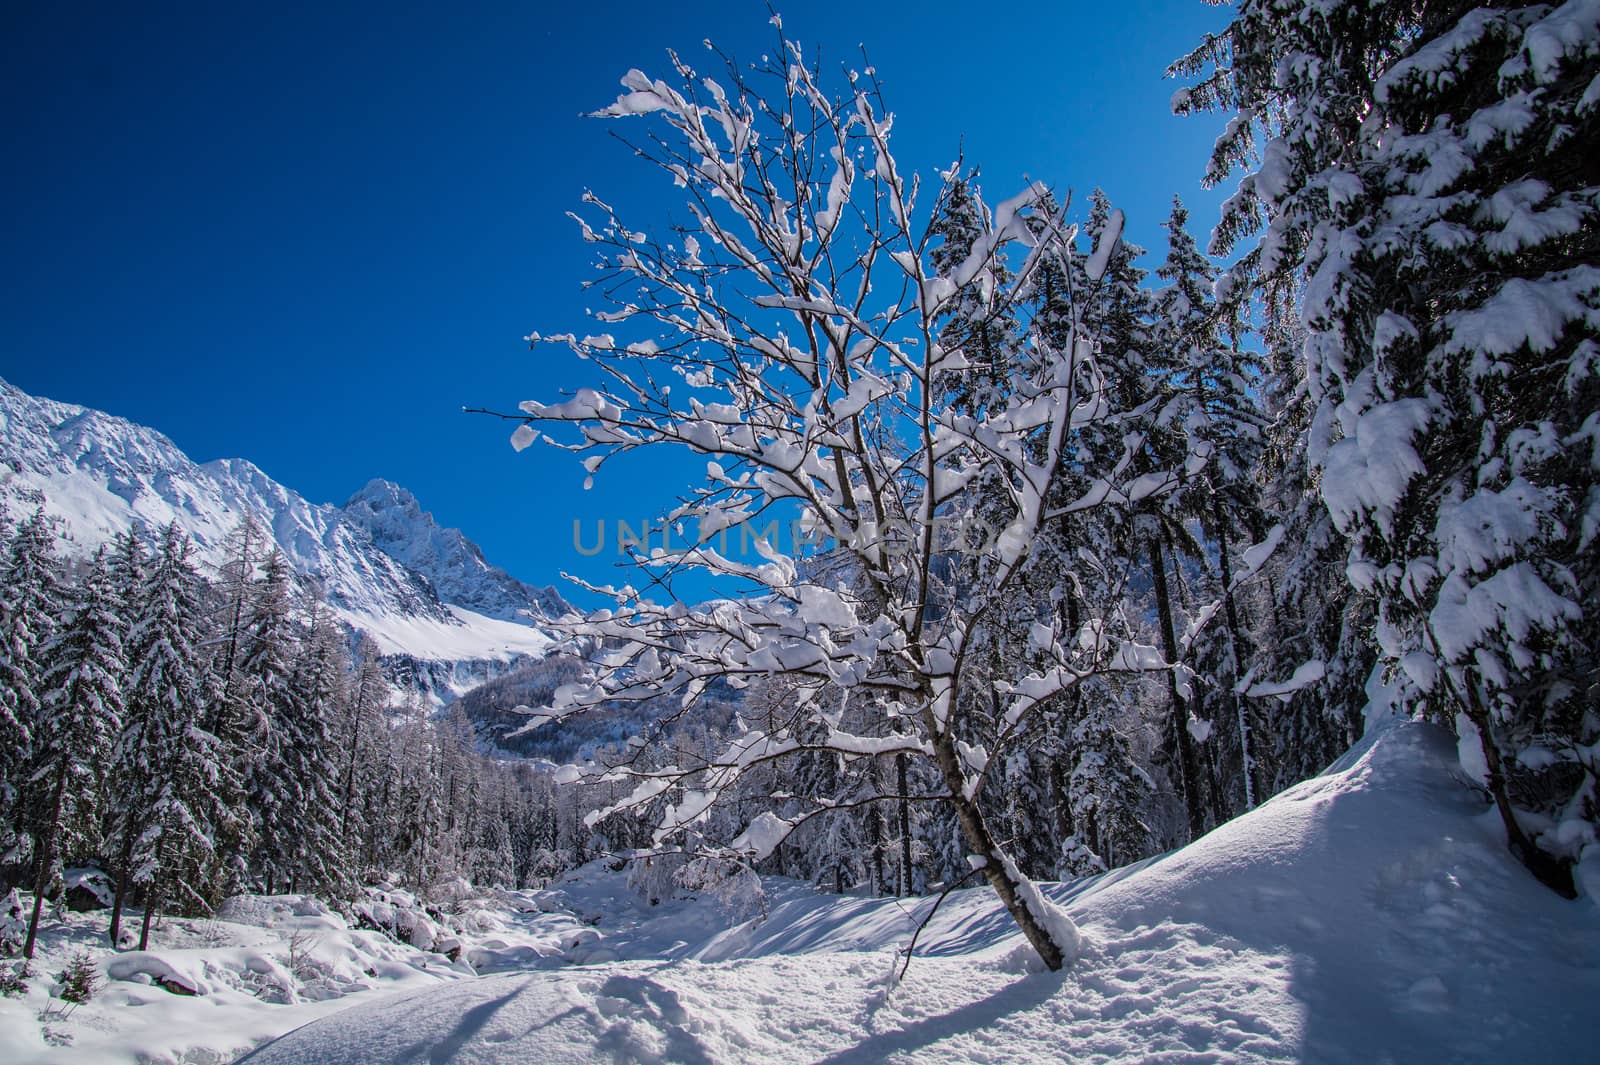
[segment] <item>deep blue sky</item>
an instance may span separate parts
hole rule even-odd
[[[645,224],[660,219],[661,181],[582,113],[609,104],[629,66],[660,74],[670,46],[704,69],[702,38],[751,59],[772,48],[765,6],[754,2],[458,4],[8,4],[0,21],[0,182],[9,217],[0,250],[0,376],[33,393],[99,408],[160,429],[197,461],[241,455],[313,500],[341,502],[375,475],[407,485],[442,522],[464,528],[497,564],[541,584],[566,567],[603,580],[617,575],[571,551],[571,520],[646,514],[672,494],[648,468],[607,470],[588,494],[576,459],[542,448],[515,455],[506,444],[509,426],[459,414],[462,404],[504,407],[586,383],[581,369],[545,350],[530,354],[521,338],[531,331],[584,330],[586,251],[565,213],[589,186]],[[1128,212],[1130,237],[1159,252],[1171,194],[1183,194],[1201,231],[1214,221],[1216,199],[1197,184],[1216,124],[1170,117],[1163,67],[1228,15],[1197,0],[1109,3],[882,3],[855,1],[780,5],[789,33],[837,62],[855,61],[864,43],[889,95],[901,165],[928,172],[949,164],[961,142],[994,199],[1017,191],[1024,174],[1082,194],[1099,184]]]

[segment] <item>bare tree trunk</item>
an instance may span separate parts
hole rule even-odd
[[[1169,668],[1167,677],[1174,737],[1179,757],[1179,776],[1186,809],[1191,841],[1205,833],[1205,819],[1199,792],[1199,767],[1190,732],[1187,705],[1179,690],[1175,673]],[[1159,537],[1151,537],[1149,548],[1164,653],[1169,664],[1175,665],[1178,657],[1169,589],[1164,559]]]
[[[900,850],[901,896],[909,896],[914,893],[913,878],[911,825],[908,780],[908,757],[904,752],[895,756],[898,793],[900,797],[898,813],[900,840]]]
[[[153,882],[150,892],[146,900],[146,904],[141,924],[139,943],[137,949],[142,952],[147,950],[152,921],[162,901],[161,894],[156,882]]]
[[[1078,824],[1072,809],[1069,768],[1077,759],[1071,740],[1072,730],[1081,720],[1082,690],[1075,684],[1063,695],[1067,727],[1058,731],[1064,748],[1051,758],[1051,775],[1058,853],[1060,844],[1081,831],[1083,842],[1104,860],[1110,857],[1101,851],[1095,817],[1091,815]],[[1069,582],[1064,599],[1066,631],[1070,638],[1075,638],[1082,624],[1078,591]]]
[[[935,734],[933,743],[936,759],[950,794],[950,801],[973,856],[982,861],[982,872],[1029,942],[1050,971],[1061,970],[1066,960],[1063,949],[1024,901],[1021,884],[1011,878],[1014,865],[992,835],[975,798],[969,800],[964,793],[965,777],[952,738],[947,731]]]
[[[52,799],[51,816],[41,840],[38,869],[35,881],[33,906],[23,948],[23,958],[31,960],[34,956],[34,947],[45,893],[48,888],[51,871],[56,859],[56,848],[67,773],[63,770],[57,778]]]
[[[1241,660],[1240,649],[1243,643],[1242,627],[1239,620],[1234,597],[1229,538],[1219,495],[1214,495],[1212,501],[1219,548],[1219,558],[1229,642],[1229,666],[1230,672],[1228,689],[1231,706],[1236,718],[1242,762],[1241,767],[1244,788],[1245,810],[1255,808],[1257,791],[1254,780],[1255,762],[1252,747],[1247,701],[1235,690],[1241,675]]]
[[[1571,864],[1547,853],[1528,837],[1516,819],[1507,789],[1503,763],[1498,746],[1493,739],[1491,718],[1476,693],[1468,683],[1464,705],[1465,713],[1477,730],[1488,773],[1488,786],[1505,829],[1510,851],[1539,881],[1563,898],[1574,899],[1578,896]]]
[[[1213,827],[1224,823],[1231,815],[1224,805],[1217,759],[1217,743],[1198,740],[1197,744],[1200,766],[1203,771],[1204,791]],[[1188,582],[1184,579],[1181,567],[1175,564],[1180,555],[1168,529],[1162,534],[1166,547],[1166,556],[1174,561],[1172,577],[1177,586],[1177,600],[1193,616],[1194,606]],[[1198,714],[1200,707],[1198,703],[1191,708]],[[1175,648],[1175,634],[1172,642]]]
[[[130,884],[129,866],[134,842],[134,834],[130,827],[125,833],[118,866],[116,886],[108,933],[114,950],[120,950],[121,919]]]
[[[158,843],[154,862],[155,870],[147,896],[142,920],[138,950],[142,952],[147,950],[152,921],[160,907],[162,902],[161,882],[163,874],[164,857],[166,838],[165,832]]]
[[[1070,805],[1070,795],[1064,760],[1055,756],[1048,761],[1048,777],[1050,788],[1050,800],[1051,822],[1054,841],[1058,846],[1075,834],[1075,824]]]
[[[869,868],[871,895],[885,895],[885,866],[884,857],[886,842],[886,834],[881,801],[875,801],[867,808],[868,834],[871,854]],[[874,793],[881,795],[881,790],[878,785],[879,767],[875,758],[869,770]]]

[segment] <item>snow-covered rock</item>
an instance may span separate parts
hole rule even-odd
[[[314,896],[237,896],[222,903],[215,919],[166,917],[153,928],[148,950],[113,952],[107,943],[107,913],[63,913],[47,907],[26,987],[0,996],[0,1061],[10,1065],[152,1065],[229,1062],[268,1039],[352,1003],[401,990],[427,989],[474,976],[470,966],[417,948],[381,932],[359,929]],[[529,956],[552,953],[558,930],[480,915],[495,943],[533,947]],[[86,957],[98,972],[97,988],[89,1001],[67,1008],[59,996],[59,975],[74,959]],[[17,961],[0,962],[0,972],[15,973]],[[563,929],[571,922],[540,918]],[[438,937],[446,944],[454,932]]]
[[[20,949],[24,941],[26,929],[26,920],[24,906],[17,888],[12,888],[7,895],[0,899],[0,955],[8,956]]]
[[[420,950],[449,955],[461,951],[461,941],[444,927],[441,914],[430,910],[411,893],[388,885],[366,888],[350,907],[356,927],[382,932],[399,942],[406,943]]]
[[[69,909],[80,912],[111,908],[114,902],[115,886],[110,876],[102,869],[90,867],[77,867],[64,870],[64,901]]]

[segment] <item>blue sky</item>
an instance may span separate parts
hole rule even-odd
[[[464,528],[494,562],[538,584],[568,568],[605,581],[618,575],[572,550],[572,521],[647,515],[673,495],[657,469],[640,463],[605,471],[589,493],[576,460],[544,448],[513,454],[506,425],[460,414],[461,405],[505,407],[591,382],[551,348],[528,352],[524,335],[584,329],[586,251],[566,213],[589,186],[644,225],[664,219],[671,191],[583,113],[611,102],[628,67],[663,72],[666,47],[699,57],[703,38],[753,59],[773,46],[762,3],[500,5],[160,4],[10,5],[0,35],[0,182],[11,217],[0,250],[0,376],[35,394],[96,407],[161,429],[197,461],[241,455],[313,500],[341,502],[373,476],[405,484],[443,523]],[[1016,192],[1026,175],[1083,195],[1098,184],[1129,214],[1129,236],[1159,253],[1171,195],[1184,195],[1198,230],[1210,227],[1218,198],[1197,183],[1216,123],[1169,116],[1163,67],[1228,15],[1197,0],[1115,3],[829,3],[780,6],[788,33],[837,62],[856,62],[863,43],[887,90],[901,165],[929,173],[948,164],[962,145],[992,198]]]

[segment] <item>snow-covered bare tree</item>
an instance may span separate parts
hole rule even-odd
[[[388,689],[381,671],[377,644],[364,632],[358,639],[354,654],[354,676],[350,679],[344,705],[344,714],[335,731],[338,747],[338,833],[349,845],[367,832],[363,820],[364,806],[358,800],[369,788],[378,768],[378,754]]]
[[[593,677],[562,689],[543,713],[555,718],[620,700],[651,701],[683,716],[715,681],[738,686],[781,674],[795,694],[777,727],[740,727],[719,751],[650,768],[611,770],[636,784],[623,807],[665,798],[655,837],[659,846],[696,827],[749,768],[810,748],[853,759],[901,755],[936,769],[937,790],[913,799],[943,801],[957,817],[967,852],[1048,966],[1058,968],[1078,950],[1078,931],[1027,879],[986,818],[979,798],[1010,752],[1029,739],[1043,707],[1089,675],[1165,666],[1160,652],[1114,637],[1097,603],[1086,603],[1070,632],[1049,598],[1039,603],[1025,651],[990,679],[1001,700],[992,748],[963,741],[976,676],[972,639],[990,616],[1017,597],[1025,573],[1045,560],[1040,528],[1049,521],[1063,460],[1089,432],[1115,440],[1119,421],[1090,336],[1072,327],[1059,339],[1029,325],[1027,299],[1044,263],[1071,264],[1074,231],[1042,206],[1043,187],[965,212],[972,247],[941,272],[932,266],[939,239],[927,223],[960,185],[955,168],[929,190],[901,169],[890,146],[891,121],[872,73],[852,73],[837,92],[787,39],[762,64],[747,68],[715,53],[718,75],[705,78],[674,54],[670,82],[630,71],[623,95],[600,116],[652,125],[636,149],[684,192],[682,220],[669,231],[649,232],[591,193],[580,229],[599,255],[600,332],[529,338],[565,346],[593,366],[597,382],[560,402],[523,402],[512,444],[521,449],[543,438],[582,455],[588,474],[634,450],[683,449],[705,456],[705,477],[665,512],[654,543],[637,554],[648,580],[670,587],[675,573],[698,569],[744,590],[704,606],[652,601],[633,587],[593,587],[616,604],[571,626],[572,635],[602,647]],[[940,340],[959,295],[973,292],[993,307],[1014,307],[1031,356],[978,411],[952,403],[949,375],[973,371],[976,353]],[[1103,469],[1085,471],[1086,494],[1059,504],[1075,511],[1124,505],[1174,479],[1143,467],[1135,484],[1126,455],[1111,455]],[[819,794],[805,811],[759,814],[731,844],[748,856],[764,856],[800,822],[849,800]],[[1117,234],[1113,226],[1081,269],[1090,286],[1099,283]],[[824,566],[783,525],[792,517],[810,538],[828,541]],[[982,527],[970,487],[980,481],[999,490],[999,506],[985,499]],[[1052,557],[1064,585],[1081,559]],[[759,557],[740,558],[725,545],[736,535]]]

